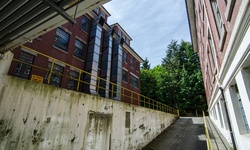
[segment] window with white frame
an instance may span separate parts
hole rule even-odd
[[[249,125],[247,119],[247,117],[245,113],[244,106],[242,102],[241,96],[239,92],[237,84],[234,85],[232,85],[231,84],[229,92],[230,91],[231,100],[233,105],[233,106],[235,117],[237,121],[239,132],[242,134],[249,134],[250,132]]]
[[[210,0],[211,2],[213,12],[215,19],[216,24],[219,35],[220,39],[221,37],[221,36],[223,25],[221,14],[219,10],[218,4],[216,0]]]
[[[131,73],[130,78],[130,85],[131,85],[138,88],[139,86],[139,79],[133,75]]]
[[[209,45],[208,52],[210,52],[209,56],[209,60],[211,64],[211,67],[213,67],[212,70],[213,75],[215,75],[217,71],[216,62],[216,58],[215,51],[216,53],[213,41],[211,35],[210,30],[208,30],[208,39]]]

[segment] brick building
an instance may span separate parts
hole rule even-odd
[[[43,83],[48,83],[51,85],[72,90],[76,90],[109,98],[130,102],[127,98],[137,95],[130,92],[132,91],[140,94],[140,63],[144,60],[129,46],[132,39],[118,23],[111,25],[107,24],[107,20],[110,15],[108,11],[103,7],[101,6],[77,18],[77,24],[73,26],[70,22],[63,25],[40,36],[29,43],[24,44],[25,47],[19,47],[13,50],[14,58],[19,61],[12,61],[9,73],[11,75],[31,80],[33,74],[34,75],[43,78]],[[49,71],[52,67],[54,72],[49,78]],[[49,57],[42,56],[30,49],[32,49]],[[76,68],[86,71],[91,74],[83,73]],[[79,77],[82,81],[79,86],[77,81]],[[53,63],[52,58],[59,60]],[[110,90],[113,90],[112,97],[111,96]],[[101,81],[98,77],[105,79]],[[124,90],[121,86],[126,88],[128,90]],[[32,67],[30,64],[39,67]],[[114,83],[116,85],[112,85],[110,82]],[[98,86],[102,88],[97,89]]]
[[[199,52],[200,63],[202,71],[208,106],[208,111],[211,119],[229,143],[231,143],[232,147],[243,150],[250,147],[249,139],[250,131],[249,127],[250,121],[250,58],[249,52],[250,36],[250,5],[248,0],[186,0],[186,3],[192,40],[194,51]]]

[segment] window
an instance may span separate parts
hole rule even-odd
[[[93,10],[98,14],[99,12],[99,7],[97,7]]]
[[[77,90],[78,80],[79,77],[79,73],[75,71],[70,70],[69,77],[70,75],[70,79],[68,83],[68,88],[72,90]]]
[[[138,88],[139,87],[138,78],[132,75],[130,75],[130,84],[133,86]]]
[[[127,62],[127,52],[124,52],[124,62]]]
[[[66,32],[60,28],[57,28],[56,33],[56,35],[54,39],[54,43],[53,45],[65,51],[67,51],[69,40],[69,33]]]
[[[139,71],[139,63],[136,63],[136,71]]]
[[[27,79],[28,79],[32,68],[32,66],[27,64],[33,64],[34,56],[28,53],[24,52],[22,52],[19,59],[22,62],[18,63],[18,64],[15,70],[15,75],[22,78]],[[23,62],[25,63],[22,63]]]
[[[55,63],[51,74],[50,81],[50,83],[48,84],[59,87],[61,83],[61,76],[63,73],[63,69],[65,69],[61,66],[56,64]],[[53,64],[49,63],[48,67],[48,71],[46,75],[45,76],[45,83],[48,83],[48,80],[50,72],[51,66]]]
[[[88,19],[84,17],[82,19],[81,29],[86,32],[88,31]]]
[[[118,32],[119,37],[121,37],[121,31],[119,29]]]
[[[74,56],[75,56],[81,59],[84,59],[84,52],[86,45],[82,42],[76,39],[75,43]]]
[[[211,36],[210,29],[208,32],[208,40],[209,44],[208,53],[211,52],[211,53],[212,54],[208,55],[210,60],[211,66],[213,70],[212,69],[213,75],[215,75],[217,70],[215,64],[216,66],[216,59],[214,58],[216,58],[215,54],[215,50],[213,42]]]
[[[221,38],[222,27],[223,27],[222,19],[219,9],[218,5],[216,0],[211,0],[211,3],[214,15],[217,28],[220,38]]]
[[[128,82],[128,72],[124,70],[123,71],[122,77],[123,81]]]
[[[125,119],[125,128],[130,128],[130,112],[126,112]]]
[[[247,117],[245,113],[245,108],[244,108],[245,106],[243,105],[240,93],[241,91],[238,90],[237,84],[233,85],[231,85],[229,90],[230,94],[230,97],[228,98],[231,98],[232,105],[235,113],[234,113],[236,120],[236,121],[238,125],[238,129],[241,135],[242,134],[249,134],[250,132],[249,123],[248,125]]]
[[[129,41],[127,37],[126,40],[125,40],[128,45],[129,45]]]
[[[100,15],[101,16],[105,19],[106,18],[104,13],[102,11]]]
[[[134,65],[134,60],[131,56],[130,61],[130,65],[133,69]]]

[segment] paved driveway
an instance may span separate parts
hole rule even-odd
[[[202,117],[181,117],[164,131],[156,138],[144,148],[142,149],[145,150],[207,150],[204,126]]]

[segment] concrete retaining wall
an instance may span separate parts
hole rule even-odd
[[[13,149],[25,150],[32,149],[45,149],[54,150],[63,149],[68,150],[72,149],[77,150],[106,150],[110,149],[115,150],[129,150],[140,149],[148,143],[172,123],[176,119],[175,115],[165,113],[137,106],[86,94],[58,88],[51,86],[9,76],[1,75],[0,82],[0,149],[6,150]]]

